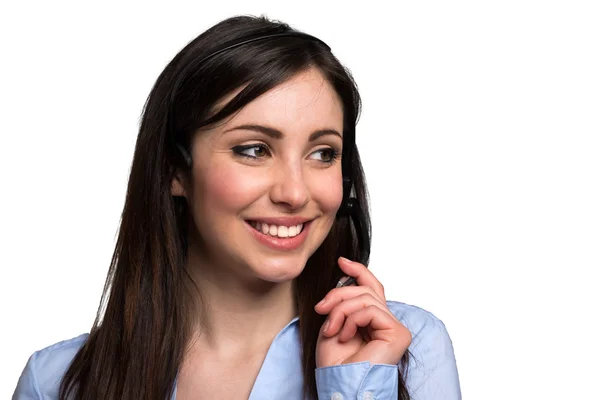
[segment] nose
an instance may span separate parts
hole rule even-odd
[[[273,203],[283,205],[291,209],[299,209],[308,203],[310,197],[308,188],[305,181],[300,167],[292,166],[286,166],[279,169],[276,174],[276,179],[270,191],[270,198]]]

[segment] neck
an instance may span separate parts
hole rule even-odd
[[[294,292],[293,282],[274,283],[236,274],[232,268],[228,268],[208,262],[194,252],[189,252],[188,269],[197,289],[196,295],[197,301],[194,335],[194,346],[225,356],[267,349],[274,338],[297,314]]]

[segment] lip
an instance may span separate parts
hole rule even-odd
[[[312,224],[312,220],[293,218],[284,218],[280,219],[276,218],[264,219],[251,220],[254,221],[258,221],[276,225],[290,226],[299,224],[300,223],[304,223],[301,233],[291,238],[281,238],[263,234],[264,233],[257,231],[248,221],[244,221],[247,228],[256,240],[260,243],[275,250],[282,251],[288,251],[297,249],[304,243],[308,235],[308,233]],[[267,221],[278,221],[276,222],[265,222]]]

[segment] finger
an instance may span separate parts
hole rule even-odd
[[[371,340],[381,340],[392,341],[394,328],[400,323],[388,313],[375,305],[371,305],[367,307],[360,309],[347,317],[343,326],[338,336],[341,342],[346,342],[351,339],[356,335],[358,328],[363,328],[370,327]]]
[[[363,293],[363,294],[341,302],[331,310],[328,317],[329,323],[326,330],[322,333],[330,337],[336,335],[343,325],[347,317],[364,308],[371,306],[376,306],[385,312],[388,312],[387,307],[369,293]]]
[[[369,294],[385,306],[385,301],[378,296],[378,294],[373,291],[373,289],[367,286],[350,286],[348,287],[336,288],[329,291],[325,297],[315,306],[315,311],[320,314],[326,314],[330,312],[332,308],[342,302],[364,294]]]
[[[371,287],[379,296],[379,297],[385,301],[384,287],[369,269],[364,266],[363,264],[340,257],[338,263],[343,272],[356,279],[358,285]]]

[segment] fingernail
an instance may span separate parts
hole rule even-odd
[[[343,257],[340,257],[342,260],[346,262],[351,263],[351,259],[350,261],[349,259],[342,256]]]
[[[325,333],[327,330],[330,324],[330,323],[329,319],[327,319],[324,324],[323,327],[323,332]]]
[[[322,306],[326,303],[326,299],[325,298],[323,299],[318,303],[315,305],[318,307]]]

